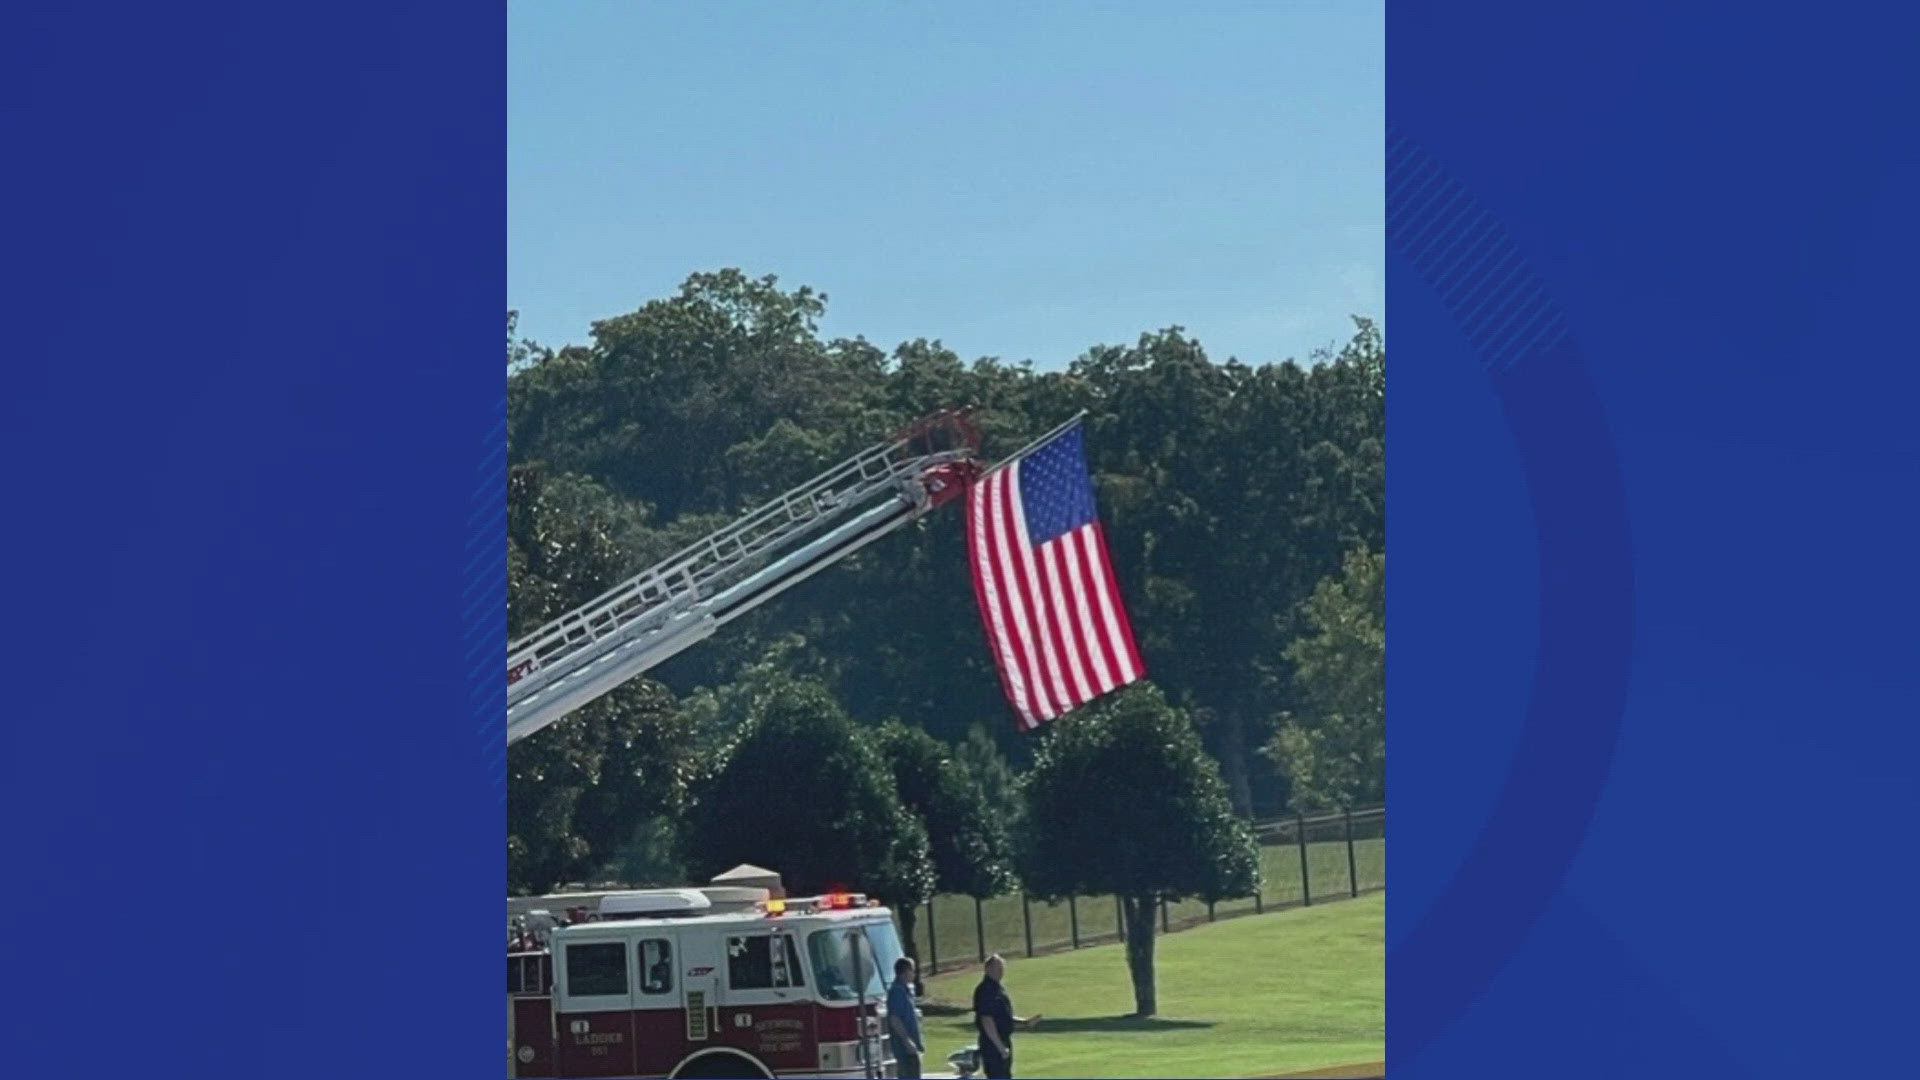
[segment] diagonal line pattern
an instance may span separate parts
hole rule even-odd
[[[1387,237],[1444,301],[1489,372],[1506,372],[1527,358],[1554,350],[1568,334],[1564,318],[1548,297],[1508,232],[1426,152],[1392,127],[1387,136]]]
[[[505,695],[506,642],[506,485],[507,435],[505,420],[505,382],[491,406],[492,421],[482,437],[472,511],[468,519],[462,592],[465,654],[472,715],[482,751],[481,762],[489,783],[504,804],[506,785],[506,718]]]

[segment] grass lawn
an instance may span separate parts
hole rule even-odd
[[[1265,1076],[1384,1059],[1384,892],[1359,898],[1207,924],[1157,938],[1156,963],[1159,1016],[1143,1021],[1125,1018],[1134,1008],[1123,947],[1115,943],[1028,959],[1010,954],[1006,984],[1020,1015],[1045,1014],[1042,1024],[1016,1037],[1016,1072],[1024,1077],[1232,1077]],[[965,1006],[979,977],[977,970],[965,970],[927,980],[928,1069],[944,1069],[946,1054],[972,1041],[971,1014],[943,1015],[939,1004]]]

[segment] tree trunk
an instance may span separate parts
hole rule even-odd
[[[1143,1018],[1155,1015],[1157,1008],[1154,978],[1154,959],[1156,898],[1151,895],[1124,897],[1123,904],[1126,926],[1126,954],[1136,1000],[1136,1016]]]
[[[1229,708],[1221,717],[1220,758],[1233,809],[1242,818],[1250,819],[1252,815],[1252,802],[1248,763],[1248,749],[1245,743],[1245,727],[1239,708]]]
[[[915,991],[917,996],[924,994],[923,975],[920,969],[920,959],[917,954],[917,946],[914,933],[917,915],[917,905],[903,904],[896,911],[905,954],[915,962]]]

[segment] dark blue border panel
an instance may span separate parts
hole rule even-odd
[[[0,552],[8,587],[7,704],[0,724],[10,1005],[2,1075],[247,1077],[500,1076],[504,1070],[497,941],[503,863],[496,701],[503,650],[500,425],[503,410],[504,18],[494,5],[14,5],[1,38],[9,364],[0,409],[9,492]]]
[[[1904,1074],[1920,937],[1911,918],[1920,688],[1913,496],[1920,474],[1909,322],[1920,233],[1914,16],[1889,6],[1845,5],[1777,12],[1678,5],[1395,4],[1389,6],[1388,260],[1396,363],[1390,410],[1392,784],[1395,897],[1389,908],[1389,1072],[1397,1077],[1835,1076]]]

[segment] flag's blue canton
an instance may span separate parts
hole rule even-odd
[[[1029,542],[1036,547],[1096,519],[1094,495],[1085,458],[1080,425],[1076,426],[1022,459],[1017,465],[1021,500],[1027,523]]]

